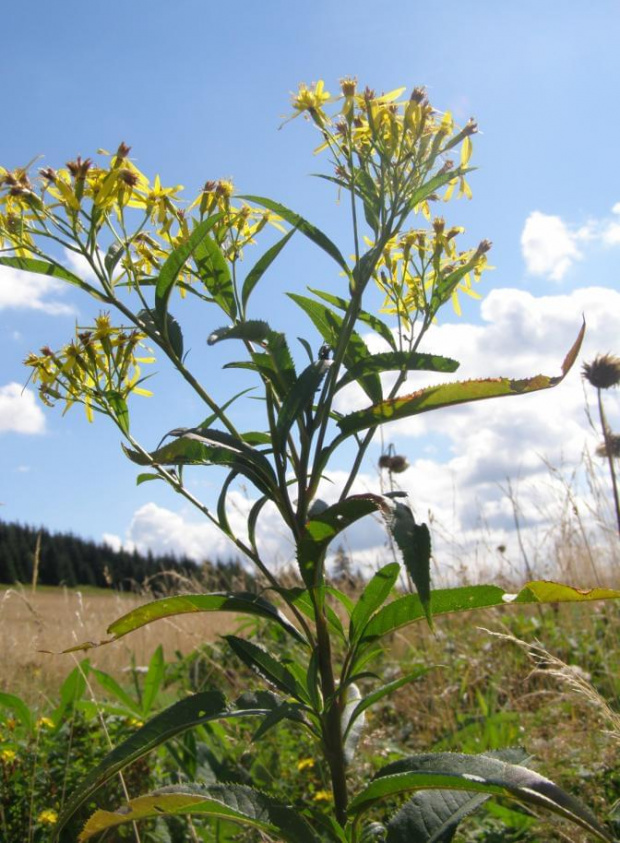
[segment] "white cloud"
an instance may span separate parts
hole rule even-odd
[[[0,387],[0,433],[14,432],[26,434],[39,434],[45,432],[45,417],[37,403],[35,394],[30,390],[24,390],[22,385],[13,382]]]
[[[81,279],[92,283],[98,279],[86,257],[82,255],[65,248],[65,260],[67,267]],[[99,251],[100,258],[103,262],[104,253]]]
[[[11,309],[27,309],[43,311],[52,315],[58,315],[73,314],[75,311],[73,307],[58,300],[58,296],[65,292],[66,284],[50,276],[35,274],[18,270],[0,265],[0,310]]]
[[[620,244],[620,223],[612,222],[607,225],[604,229],[602,235],[603,242],[607,245],[612,246]]]
[[[545,276],[554,281],[561,281],[575,260],[579,260],[582,256],[576,245],[577,235],[571,232],[559,216],[549,215],[534,210],[528,217],[525,223],[521,238],[522,253],[529,273],[539,276]]]

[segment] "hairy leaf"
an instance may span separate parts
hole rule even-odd
[[[430,578],[431,544],[430,532],[426,524],[416,524],[413,514],[409,506],[398,501],[394,501],[392,514],[388,521],[389,528],[402,554],[407,570],[420,598],[428,623],[432,627],[431,593]]]
[[[302,685],[280,660],[274,657],[263,648],[251,642],[233,635],[223,636],[235,654],[249,667],[281,691],[301,701],[308,702],[307,694]]]

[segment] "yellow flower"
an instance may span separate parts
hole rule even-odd
[[[40,717],[36,722],[36,728],[45,728],[50,729],[54,728],[54,723],[50,718],[46,717]]]
[[[313,800],[317,802],[320,801],[331,801],[332,797],[331,791],[324,790],[319,790],[315,792],[313,796]]]
[[[0,750],[0,760],[7,763],[12,763],[16,758],[16,751],[9,749]]]
[[[311,758],[304,758],[298,762],[297,767],[298,771],[303,771],[303,770],[311,768],[315,766],[315,761]]]
[[[324,90],[324,83],[322,79],[314,85],[314,89],[308,88],[304,83],[300,83],[298,93],[292,97],[292,105],[299,114],[306,111],[311,112],[320,112],[324,103],[328,102],[331,97],[330,93]]]
[[[58,814],[56,810],[50,809],[44,809],[38,816],[37,820],[42,824],[51,825],[55,825],[58,821]]]

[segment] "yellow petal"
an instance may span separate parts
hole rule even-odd
[[[464,140],[461,147],[461,166],[466,166],[471,158],[472,150],[472,144],[471,139],[468,135]]]

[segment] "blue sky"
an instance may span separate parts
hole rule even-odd
[[[338,78],[351,74],[377,90],[424,84],[435,107],[450,110],[461,124],[474,115],[480,127],[474,149],[473,199],[445,208],[451,222],[465,225],[472,246],[484,237],[493,241],[492,264],[480,290],[484,303],[471,303],[460,319],[446,313],[431,340],[463,361],[461,375],[556,373],[585,313],[589,328],[583,359],[608,351],[618,353],[620,228],[620,187],[614,160],[620,121],[618,107],[620,3],[603,0],[586,8],[581,2],[392,2],[385,13],[368,0],[299,4],[280,2],[217,4],[199,0],[80,3],[64,0],[48,5],[29,1],[5,8],[0,70],[4,92],[0,163],[11,169],[41,155],[41,165],[59,166],[71,158],[127,142],[139,167],[167,184],[184,184],[190,196],[209,178],[232,177],[239,190],[271,196],[321,225],[347,254],[351,250],[347,215],[325,183],[307,176],[326,165],[312,155],[317,139],[310,126],[299,119],[278,130],[298,83],[324,79],[328,90],[338,92]],[[30,349],[67,342],[76,324],[87,324],[98,311],[89,300],[5,270],[0,273],[0,453],[2,517],[155,549],[173,548],[199,556],[227,551],[217,538],[162,485],[135,486],[136,469],[121,456],[118,433],[102,418],[89,425],[78,407],[62,418],[59,410],[39,409],[32,391],[20,392],[28,375],[21,362]],[[470,540],[483,523],[492,541],[513,541],[511,513],[501,489],[507,479],[548,482],[541,458],[574,467],[584,446],[597,441],[588,431],[578,366],[556,393],[464,409],[386,428],[385,437],[408,455],[412,468],[401,479],[420,515],[427,513]],[[326,261],[295,240],[256,298],[257,316],[266,316],[274,326],[309,335],[312,331],[281,293],[314,285],[337,290],[342,281]],[[196,401],[163,372],[154,398],[135,400],[134,431],[151,447],[170,428],[198,422]],[[203,339],[222,319],[184,311],[197,336],[193,352],[199,369],[217,379],[213,392],[224,397],[227,385]],[[371,560],[383,542],[371,526],[357,542]],[[204,471],[195,488],[210,501],[218,477]],[[532,526],[544,531],[546,498],[531,511]],[[377,476],[371,459],[359,487],[376,488]],[[270,551],[284,560],[290,552],[285,541],[274,540]],[[238,505],[241,520],[251,492],[240,491]],[[618,418],[616,396],[609,405],[612,419]]]

